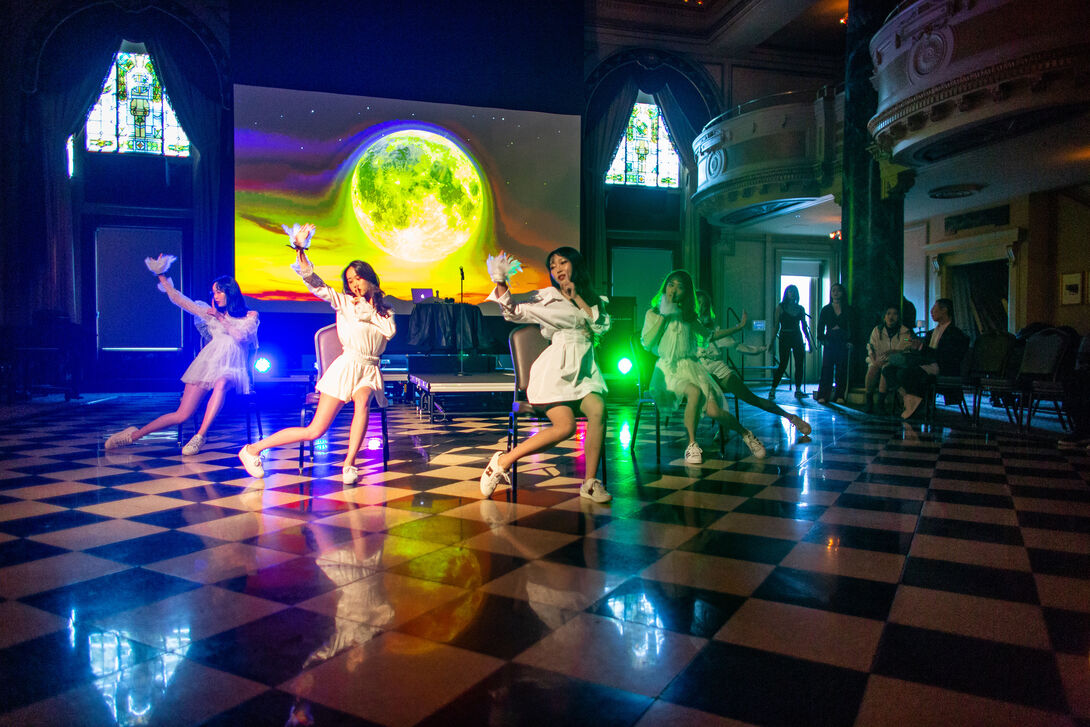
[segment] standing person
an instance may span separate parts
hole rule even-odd
[[[882,375],[897,381],[904,403],[904,409],[901,415],[902,419],[909,419],[916,412],[926,393],[928,385],[937,375],[952,376],[959,375],[970,344],[968,336],[953,324],[953,301],[947,298],[936,299],[930,313],[935,325],[923,339],[912,339],[907,350],[914,355],[908,355],[907,365],[899,369],[889,365]]]
[[[846,301],[846,289],[841,283],[834,283],[830,289],[830,303],[824,306],[819,313],[817,328],[817,339],[822,345],[822,367],[819,384],[815,399],[819,404],[824,404],[828,401],[843,405],[846,396],[847,368],[849,364],[849,346],[851,339],[851,310]]]
[[[776,392],[788,364],[790,355],[794,361],[795,397],[799,399],[803,398],[802,385],[804,369],[804,358],[806,351],[803,341],[804,336],[812,351],[814,344],[807,322],[805,309],[799,303],[800,297],[798,289],[793,283],[785,288],[782,300],[775,308],[773,326],[779,341],[779,364],[774,374],[773,383],[767,398],[774,401]]]
[[[373,396],[380,406],[386,406],[383,380],[379,367],[381,354],[396,331],[393,313],[384,301],[378,277],[370,265],[358,259],[350,263],[341,274],[343,292],[335,291],[317,275],[305,252],[315,229],[314,225],[308,224],[290,232],[291,245],[297,252],[297,260],[292,266],[314,296],[329,303],[336,312],[336,329],[343,351],[329,366],[316,385],[320,398],[311,422],[305,427],[292,427],[281,430],[255,443],[244,446],[238,454],[249,475],[259,478],[265,475],[260,455],[264,449],[317,439],[326,433],[343,405],[349,401],[354,403],[348,447],[342,467],[343,484],[354,484],[358,477],[355,459],[367,430],[370,400]]]
[[[104,446],[108,450],[130,445],[150,433],[182,423],[192,416],[202,399],[210,393],[204,416],[198,430],[182,449],[182,455],[196,455],[205,442],[209,429],[221,408],[227,391],[232,388],[242,393],[250,393],[250,377],[247,369],[249,353],[257,344],[258,313],[247,309],[237,282],[229,276],[218,277],[213,281],[211,294],[212,304],[193,301],[174,288],[172,280],[164,275],[176,258],[161,254],[157,260],[148,258],[144,261],[159,280],[159,289],[166,293],[172,303],[194,316],[196,325],[207,342],[180,378],[185,385],[178,408],[173,412],[162,415],[142,427],[131,426],[109,437]]]
[[[757,353],[763,351],[764,347],[748,347],[735,343],[730,336],[744,329],[747,323],[747,314],[743,310],[739,325],[726,329],[719,329],[716,324],[714,312],[709,294],[702,290],[697,290],[697,319],[711,333],[707,345],[698,349],[697,354],[699,361],[708,373],[713,377],[723,393],[733,395],[744,402],[765,411],[787,419],[804,436],[810,435],[812,431],[811,425],[799,416],[788,413],[772,401],[759,397],[744,383],[742,375],[723,360],[721,349],[733,347],[741,353]],[[722,343],[715,343],[722,339]]]
[[[531,366],[527,390],[528,403],[545,411],[550,424],[508,451],[494,453],[481,476],[480,487],[483,495],[489,498],[500,483],[511,484],[507,472],[511,465],[525,456],[548,449],[573,435],[576,430],[576,411],[581,412],[587,420],[584,442],[585,478],[580,488],[580,496],[599,503],[609,502],[612,498],[597,475],[604,439],[606,382],[594,358],[595,339],[610,329],[611,320],[604,307],[608,301],[593,289],[584,257],[572,247],[560,247],[548,254],[546,261],[552,285],[536,291],[526,301],[514,303],[508,285],[509,278],[522,267],[520,263],[502,253],[496,258],[489,258],[489,274],[496,286],[487,299],[498,303],[506,320],[519,323],[540,325],[542,336],[551,341]]]
[[[879,394],[879,409],[884,412],[886,408],[886,399],[888,388],[886,378],[881,375],[882,369],[889,364],[892,355],[902,351],[908,346],[913,337],[911,331],[900,323],[900,314],[896,306],[887,306],[882,321],[871,332],[867,346],[867,360],[868,366],[865,382],[866,391],[865,412],[871,414],[874,410],[875,391]]]
[[[702,450],[696,440],[696,430],[702,410],[722,425],[741,435],[743,441],[757,458],[766,457],[766,449],[756,436],[726,410],[723,393],[713,377],[697,359],[700,340],[726,337],[732,329],[722,330],[713,335],[698,319],[696,308],[696,296],[691,276],[685,270],[676,270],[667,275],[646,314],[640,341],[645,348],[658,356],[656,367],[663,373],[668,390],[685,401],[684,422],[689,438],[684,457],[687,463],[698,464],[703,461]]]

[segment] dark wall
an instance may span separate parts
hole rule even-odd
[[[267,3],[233,0],[230,6],[232,76],[235,83],[392,98],[572,114],[583,112],[583,5],[581,0],[554,0],[544,3],[502,2],[498,0],[450,0],[413,3],[383,3],[354,0],[289,0]]]

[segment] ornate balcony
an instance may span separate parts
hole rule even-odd
[[[1085,112],[1090,106],[1090,44],[1086,30],[1090,25],[1090,2],[1075,0],[916,0],[897,7],[871,41],[870,49],[875,68],[874,84],[878,93],[878,109],[867,125],[880,150],[905,166],[921,166]]]
[[[755,100],[725,113],[708,123],[693,144],[698,170],[697,190],[693,197],[697,210],[713,225],[734,225],[808,203],[838,189],[842,139],[843,96],[825,88],[815,100],[811,94],[786,93]]]

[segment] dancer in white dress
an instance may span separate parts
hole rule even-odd
[[[213,304],[193,301],[174,288],[172,281],[164,275],[174,257],[160,255],[159,260],[146,259],[149,268],[158,271],[159,288],[165,292],[172,303],[195,316],[195,323],[207,342],[181,377],[185,386],[178,408],[173,412],[162,415],[142,427],[129,427],[111,436],[104,445],[107,450],[129,445],[148,434],[183,422],[190,418],[203,398],[211,391],[199,429],[182,449],[184,456],[197,454],[205,442],[210,427],[221,408],[227,391],[232,388],[241,393],[250,393],[250,379],[247,369],[249,353],[257,344],[258,313],[247,309],[239,286],[233,278],[225,276],[213,280],[212,293]]]
[[[517,271],[519,264],[501,254],[498,267],[491,264],[489,271],[495,286],[488,299],[498,302],[506,319],[514,322],[540,325],[542,335],[551,342],[532,365],[527,386],[527,401],[545,412],[551,424],[506,452],[495,452],[480,479],[481,493],[489,497],[501,482],[510,484],[507,469],[522,457],[547,449],[572,436],[576,430],[576,410],[580,411],[587,419],[584,443],[585,479],[580,489],[580,496],[601,503],[607,502],[612,498],[597,476],[604,435],[606,382],[594,358],[594,339],[609,330],[611,321],[604,309],[607,300],[593,291],[583,256],[572,247],[561,247],[548,254],[546,262],[553,286],[536,291],[524,302],[514,302],[508,288],[509,264]]]
[[[264,476],[260,453],[268,448],[317,439],[326,433],[340,409],[347,401],[354,401],[354,410],[350,428],[349,443],[342,469],[343,484],[354,484],[358,477],[355,459],[367,430],[370,400],[373,396],[380,406],[386,406],[383,379],[378,365],[386,344],[396,331],[393,313],[384,302],[377,275],[369,264],[358,260],[351,262],[342,273],[343,293],[328,287],[316,273],[305,252],[315,226],[307,223],[292,234],[291,245],[297,252],[297,260],[292,266],[315,296],[329,303],[336,312],[336,329],[343,351],[326,369],[316,387],[320,397],[314,416],[308,426],[286,428],[241,449],[238,455],[249,475],[260,478]]]
[[[763,346],[751,346],[738,343],[729,336],[745,329],[748,319],[744,310],[738,325],[727,329],[717,328],[710,296],[706,291],[696,290],[697,318],[706,329],[712,332],[708,345],[698,348],[697,356],[703,366],[714,379],[724,394],[734,395],[743,402],[786,419],[805,437],[813,431],[811,425],[799,416],[791,414],[772,401],[758,396],[745,384],[741,375],[723,360],[723,349],[733,349],[742,355],[763,353],[767,348]]]
[[[695,291],[690,274],[683,270],[676,270],[666,276],[646,315],[640,341],[644,347],[658,356],[656,366],[663,374],[667,389],[679,399],[685,399],[684,423],[689,436],[689,443],[685,451],[685,462],[697,465],[703,461],[702,450],[696,440],[696,432],[701,410],[725,427],[739,434],[755,456],[761,458],[765,456],[765,448],[756,437],[725,409],[724,395],[714,378],[704,367],[698,357],[701,340],[710,341],[729,335],[729,329],[711,333],[698,319],[695,307]]]

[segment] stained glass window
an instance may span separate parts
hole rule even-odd
[[[636,102],[633,108],[625,134],[621,141],[605,178],[606,184],[617,184],[675,188],[679,186],[679,157],[671,140],[659,107],[652,103]]]
[[[142,153],[180,157],[189,157],[190,143],[159,81],[149,54],[120,51],[116,55],[98,101],[92,109],[86,121],[86,150],[92,152]]]

